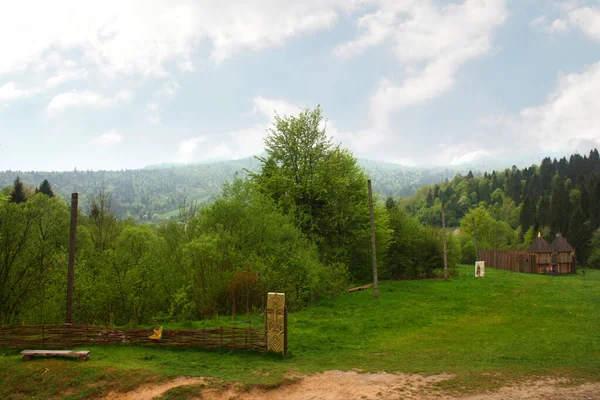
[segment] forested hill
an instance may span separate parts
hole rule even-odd
[[[16,171],[0,171],[0,188],[11,186],[17,176],[32,190],[44,180],[48,180],[54,191],[67,200],[72,192],[80,193],[80,205],[87,212],[91,198],[103,190],[111,194],[113,212],[120,218],[133,217],[139,221],[148,220],[157,221],[177,217],[179,206],[185,202],[196,201],[201,204],[213,201],[220,193],[224,182],[231,181],[236,173],[243,175],[244,168],[257,173],[261,164],[253,157],[207,164],[181,165],[163,164],[135,170],[109,171],[30,172]],[[468,172],[463,168],[441,167],[423,168],[402,166],[398,164],[384,163],[359,159],[359,163],[373,180],[374,189],[383,195],[408,196],[424,185],[432,184],[454,176],[458,172]]]
[[[417,216],[422,223],[441,226],[441,206],[444,202],[447,222],[449,226],[470,225],[471,216],[475,217],[475,209],[488,213],[496,220],[507,223],[517,236],[511,245],[525,248],[539,230],[548,241],[560,233],[576,248],[578,260],[587,260],[592,246],[593,232],[600,228],[600,159],[598,150],[594,149],[587,155],[573,154],[568,159],[564,157],[559,160],[547,158],[543,159],[541,164],[522,169],[515,167],[501,171],[494,171],[481,175],[470,172],[465,175],[458,174],[450,181],[421,188],[413,197],[403,200],[403,203],[412,214]],[[463,218],[469,213],[468,218]]]

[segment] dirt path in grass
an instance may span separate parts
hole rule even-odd
[[[149,400],[158,397],[170,389],[176,387],[194,385],[204,383],[206,381],[202,378],[195,378],[181,377],[170,381],[158,384],[146,385],[141,386],[132,391],[123,393],[117,392],[111,392],[104,398],[107,400]]]
[[[435,383],[452,378],[453,375],[445,374],[426,377],[418,375],[381,373],[373,374],[350,371],[328,371],[321,374],[303,377],[291,377],[283,384],[276,388],[254,387],[248,390],[234,385],[227,388],[206,388],[201,393],[199,388],[197,399],[208,400],[343,400],[386,400],[390,399],[423,400],[515,400],[519,399],[562,400],[600,400],[600,383],[591,383],[578,386],[562,386],[563,381],[547,379],[523,383],[476,395],[451,396],[435,386]],[[159,396],[173,387],[205,383],[201,378],[179,378],[166,383],[141,387],[132,392],[111,394],[106,399],[151,399]]]
[[[281,399],[292,400],[349,400],[382,399],[431,400],[435,399],[462,400],[511,400],[521,399],[568,400],[600,400],[600,383],[588,384],[576,387],[560,387],[560,381],[544,380],[503,388],[497,391],[471,396],[449,396],[433,384],[444,380],[451,379],[453,375],[446,374],[426,377],[418,375],[381,373],[373,374],[353,372],[329,371],[327,372],[293,380],[275,389],[268,389],[256,387],[247,392],[234,387],[226,389],[208,389],[202,392],[202,400],[277,400]]]

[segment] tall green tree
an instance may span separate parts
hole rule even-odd
[[[41,193],[46,195],[49,197],[54,197],[55,195],[47,179],[44,179],[44,180],[39,187],[40,188],[36,188],[36,193]]]
[[[258,157],[263,167],[260,174],[251,174],[252,181],[278,204],[286,215],[290,215],[302,232],[317,245],[326,262],[340,262],[348,265],[355,278],[366,278],[370,270],[370,250],[368,246],[370,234],[367,182],[367,177],[358,164],[356,158],[348,151],[333,144],[325,129],[326,122],[318,106],[314,111],[307,108],[301,111],[298,116],[276,116],[265,142],[266,157]],[[378,250],[383,252],[389,238],[385,208],[378,203],[375,210]]]
[[[23,183],[22,182],[18,176],[17,177],[14,182],[12,191],[10,197],[10,201],[16,204],[24,203],[27,199]]]

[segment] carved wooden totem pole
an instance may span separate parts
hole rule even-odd
[[[287,318],[285,306],[285,293],[268,293],[267,304],[266,322],[267,334],[267,350],[283,354],[287,354]]]

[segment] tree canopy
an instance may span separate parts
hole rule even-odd
[[[259,157],[262,167],[261,173],[250,174],[252,181],[278,204],[284,213],[292,218],[296,226],[318,246],[320,254],[327,262],[347,264],[354,278],[364,278],[368,276],[370,250],[362,244],[368,243],[370,232],[368,206],[367,177],[354,156],[347,150],[333,144],[326,132],[326,121],[319,106],[313,110],[305,108],[296,116],[276,116],[265,142],[266,157]],[[378,247],[381,251],[386,248],[389,236],[387,220],[383,207],[379,205],[376,209],[376,227]]]

